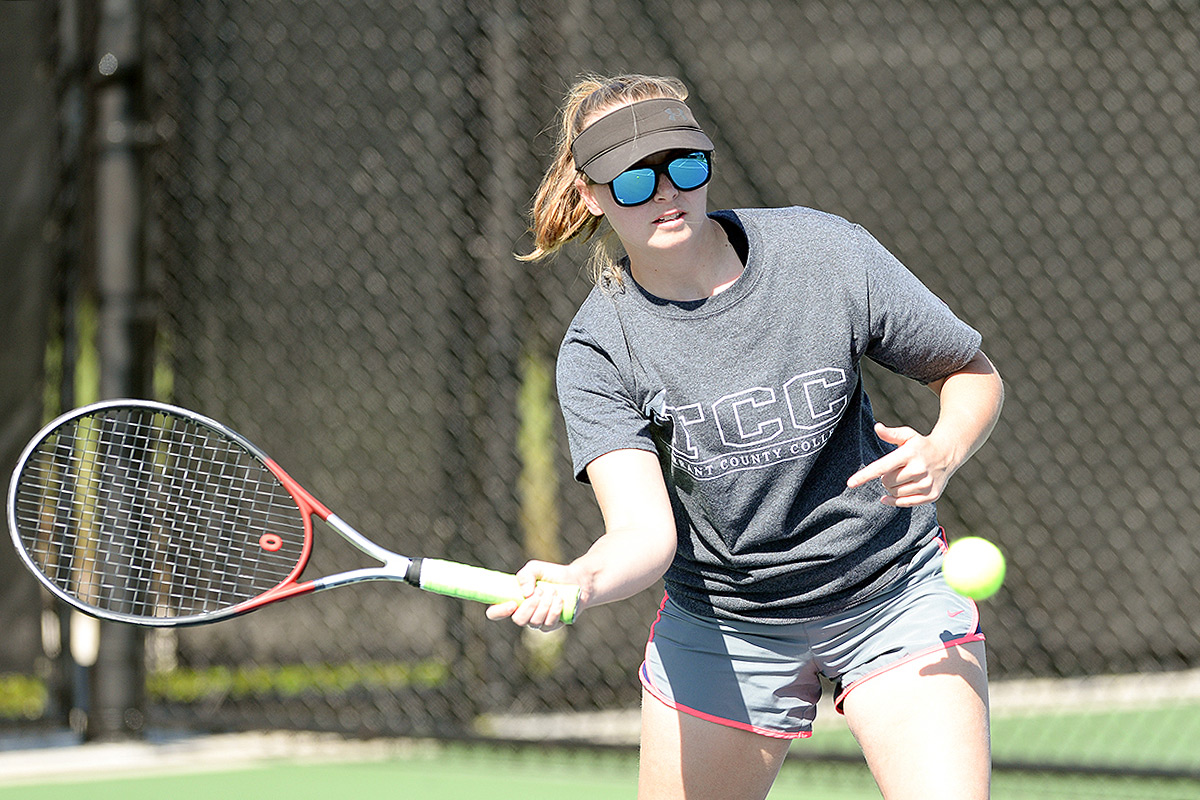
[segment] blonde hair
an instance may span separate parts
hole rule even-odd
[[[531,232],[534,237],[534,251],[516,257],[524,262],[551,257],[572,240],[588,241],[596,234],[603,219],[592,214],[585,205],[576,185],[576,179],[584,175],[575,168],[570,146],[589,119],[605,111],[644,100],[666,98],[685,101],[689,92],[679,79],[632,74],[610,77],[588,74],[578,79],[567,93],[560,110],[559,127],[554,158],[535,194],[531,211]],[[589,265],[592,280],[599,286],[620,285],[622,281],[613,241],[615,237],[610,231],[594,240]]]

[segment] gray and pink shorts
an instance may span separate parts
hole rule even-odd
[[[928,546],[931,551],[920,567],[893,588],[854,607],[814,621],[783,624],[767,624],[721,620],[695,615],[679,607],[667,595],[652,626],[640,675],[643,686],[653,696],[678,711],[726,725],[777,738],[806,738],[810,735],[824,676],[835,687],[835,707],[840,713],[845,696],[864,681],[906,661],[939,650],[983,639],[976,603],[952,590],[941,576],[944,542],[940,537]]]

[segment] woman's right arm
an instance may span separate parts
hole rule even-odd
[[[604,519],[604,532],[586,553],[566,566],[533,560],[516,573],[527,593],[525,602],[499,604],[488,608],[489,619],[511,618],[515,624],[547,630],[557,626],[563,603],[555,594],[535,587],[538,580],[580,586],[578,613],[586,608],[626,598],[652,586],[667,570],[675,554],[676,542],[675,524],[658,457],[655,453],[636,449],[621,449],[600,456],[588,465],[587,472]]]

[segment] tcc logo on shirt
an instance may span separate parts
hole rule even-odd
[[[671,449],[673,462],[699,480],[713,479],[735,471],[763,468],[780,462],[811,456],[820,451],[849,402],[846,370],[826,368],[795,376],[778,388],[756,387],[728,394],[709,404],[697,403],[674,406],[668,405],[665,390],[658,393],[646,406],[646,412],[655,423],[672,431]]]

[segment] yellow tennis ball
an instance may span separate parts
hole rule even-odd
[[[1002,584],[1006,573],[1005,559],[999,548],[989,541],[980,537],[964,537],[951,544],[944,558],[943,570],[946,581],[957,592],[972,599],[983,600],[995,594]]]

